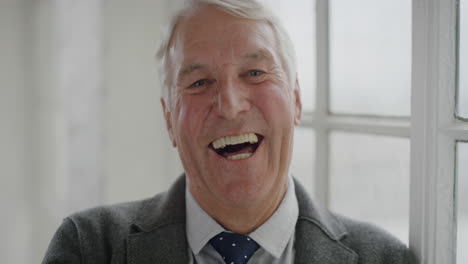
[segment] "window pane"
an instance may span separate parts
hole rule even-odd
[[[330,199],[330,206],[332,210],[353,218],[374,223],[389,231],[404,242],[408,244],[409,208],[409,166],[410,146],[409,139],[369,135],[335,132],[331,134]]]
[[[458,197],[457,196],[458,203],[458,218],[457,241],[457,263],[461,264],[464,263],[468,263],[468,251],[466,250],[468,247],[468,143],[457,143],[457,175]]]
[[[410,112],[411,58],[411,1],[405,0],[360,0],[356,1],[342,0],[330,0],[330,89],[331,111],[335,113],[395,116],[409,116]]]
[[[295,132],[293,156],[291,163],[291,172],[294,177],[300,181],[309,192],[309,194],[313,194],[314,185],[315,151],[315,134],[313,129],[309,128],[296,127]]]
[[[279,0],[262,0],[280,19],[282,23],[288,32],[292,40],[295,47],[298,67],[298,74],[301,90],[303,110],[310,112],[314,110],[315,102],[316,63],[315,48],[315,0],[293,0],[289,1]]]
[[[468,0],[460,0],[459,7],[460,5],[459,32],[459,80],[458,103],[458,107],[457,112],[460,117],[468,119]]]

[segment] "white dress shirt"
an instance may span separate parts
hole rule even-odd
[[[290,264],[294,263],[294,239],[295,227],[299,213],[293,180],[289,177],[287,191],[278,208],[270,218],[248,236],[258,243],[260,247],[251,258],[248,263]],[[209,241],[212,237],[226,230],[202,209],[187,188],[186,191],[186,223],[187,237],[190,253],[190,264],[202,263],[205,264],[224,263],[221,256],[211,245]]]

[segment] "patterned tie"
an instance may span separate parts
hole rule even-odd
[[[210,240],[211,244],[222,257],[227,264],[246,264],[251,257],[259,247],[257,243],[247,236],[234,233],[222,232]]]

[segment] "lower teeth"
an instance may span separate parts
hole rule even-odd
[[[253,154],[251,153],[241,153],[243,154],[239,154],[228,156],[226,157],[231,160],[235,160],[244,159],[249,157]]]

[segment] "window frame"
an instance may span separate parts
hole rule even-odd
[[[463,117],[459,112],[459,101],[458,101],[460,94],[459,90],[460,84],[459,80],[460,81],[459,77],[460,73],[460,44],[461,40],[459,34],[459,33],[461,29],[461,22],[460,18],[461,12],[460,0],[456,0],[457,11],[456,12],[456,30],[457,34],[456,39],[456,53],[457,51],[456,63],[457,67],[456,72],[456,84],[457,88],[455,96],[456,96],[455,107],[455,114],[457,119],[461,121],[468,122],[468,117]],[[467,3],[464,3],[464,5],[468,5],[468,1]]]
[[[413,67],[412,100],[411,159],[410,246],[417,255],[422,263],[456,263],[456,184],[455,175],[456,141],[468,139],[468,124],[456,118],[457,68],[457,45],[458,0],[441,1],[435,0],[414,0],[413,5]]]
[[[409,246],[421,263],[456,263],[456,179],[455,177],[456,141],[468,141],[468,123],[456,117],[457,72],[458,62],[457,54],[458,44],[458,0],[412,0],[412,54],[411,117],[404,118],[345,115],[332,114],[329,110],[329,79],[330,75],[329,60],[329,0],[316,0],[316,33],[317,71],[315,112],[303,114],[302,127],[314,129],[316,137],[316,152],[322,155],[315,155],[315,197],[322,205],[329,206],[330,199],[329,186],[330,151],[329,136],[332,130],[409,138],[411,151],[410,156],[410,181]]]

